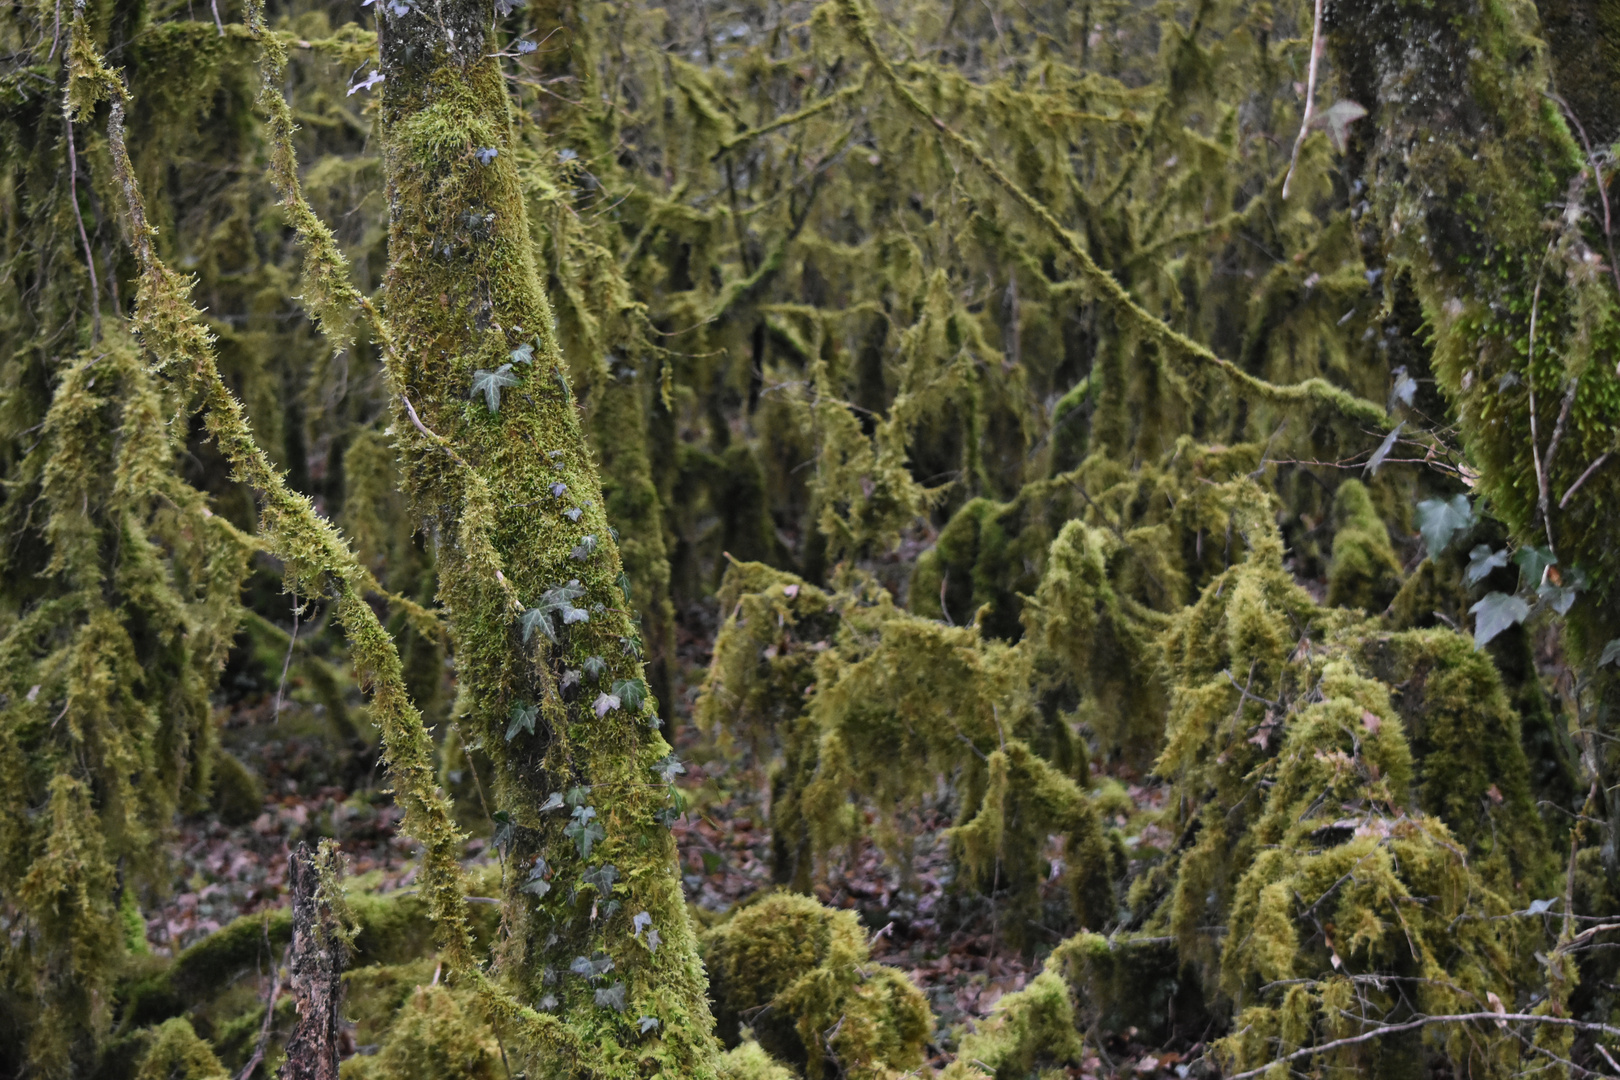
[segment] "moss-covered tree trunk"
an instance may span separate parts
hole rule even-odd
[[[405,447],[406,483],[422,526],[439,544],[440,597],[449,614],[461,693],[461,724],[496,762],[498,840],[507,857],[506,941],[499,955],[503,978],[520,999],[561,1016],[579,1038],[574,1059],[531,1062],[530,1076],[712,1076],[715,1050],[702,970],[683,904],[669,822],[668,754],[642,674],[642,652],[616,542],[554,337],[553,317],[538,276],[512,144],[510,109],[492,27],[494,0],[445,0],[434,5],[392,5],[380,14],[385,158],[391,219],[386,309],[397,339],[399,401],[396,428]]]

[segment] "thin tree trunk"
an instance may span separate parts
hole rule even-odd
[[[341,1020],[342,974],[347,958],[347,944],[336,914],[320,895],[321,868],[316,854],[301,842],[289,863],[293,924],[289,982],[296,999],[298,1021],[286,1045],[286,1057],[277,1075],[283,1080],[337,1080],[339,1071],[338,1039]]]
[[[391,214],[386,306],[399,358],[396,430],[403,432],[406,485],[422,527],[439,545],[440,597],[448,612],[461,691],[460,724],[495,763],[497,839],[509,859],[500,975],[518,998],[559,1016],[579,1036],[577,1057],[529,1062],[530,1076],[712,1076],[717,1052],[703,974],[681,892],[671,833],[672,794],[661,766],[670,753],[643,679],[641,643],[595,465],[584,438],[531,247],[506,89],[492,33],[493,0],[442,0],[436,4],[379,5],[385,166]]]

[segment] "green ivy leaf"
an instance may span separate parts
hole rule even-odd
[[[484,394],[488,410],[492,413],[497,413],[500,406],[500,393],[502,389],[516,384],[519,380],[511,371],[512,365],[507,363],[494,370],[477,369],[474,374],[470,394],[475,397],[480,393]]]
[[[593,655],[585,659],[582,664],[582,669],[585,675],[594,680],[600,678],[606,667],[605,661],[599,656]]]
[[[1543,584],[1547,569],[1558,564],[1558,559],[1550,549],[1529,545],[1524,545],[1518,549],[1513,558],[1514,563],[1519,566],[1521,572],[1520,587],[1524,589],[1536,589]]]
[[[1620,659],[1620,637],[1609,641],[1605,646],[1599,661],[1599,667],[1613,663]]]
[[[618,1012],[623,1012],[626,1007],[626,991],[624,982],[616,982],[611,987],[594,990],[594,1002],[598,1008],[610,1008]]]
[[[632,713],[638,712],[648,696],[648,688],[643,679],[637,677],[632,679],[620,680],[614,683],[612,690],[614,696],[618,698],[624,708]]]
[[[527,364],[532,362],[534,349],[532,344],[526,342],[511,351],[510,356],[512,364]]]
[[[596,888],[601,896],[606,899],[611,896],[613,886],[618,878],[618,872],[616,866],[612,864],[606,864],[582,875],[582,881],[586,884]]]
[[[1465,573],[1465,582],[1471,586],[1484,579],[1492,570],[1505,567],[1509,562],[1509,552],[1505,549],[1494,551],[1487,545],[1475,546],[1470,553],[1470,561]]]
[[[1475,649],[1479,649],[1508,628],[1522,622],[1530,613],[1529,605],[1522,598],[1498,592],[1491,592],[1471,607],[1468,612],[1475,615]]]
[[[538,705],[515,704],[511,711],[509,724],[504,738],[508,743],[521,731],[533,734],[535,730],[536,722],[539,712]]]
[[[1448,548],[1457,535],[1472,527],[1476,521],[1471,503],[1466,495],[1459,494],[1448,500],[1432,499],[1420,502],[1417,507],[1418,522],[1425,544],[1428,557],[1433,562]]]

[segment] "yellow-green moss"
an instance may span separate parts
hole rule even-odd
[[[921,1065],[934,1020],[925,998],[904,973],[870,961],[864,933],[852,912],[828,909],[812,898],[790,894],[774,894],[745,907],[705,936],[704,956],[712,977],[720,1037],[736,1043],[743,1025],[750,1026],[759,1045],[772,1056],[802,1068],[810,1079],[840,1075],[874,1080]]]

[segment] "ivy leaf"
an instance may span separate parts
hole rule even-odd
[[[616,866],[612,864],[605,864],[600,867],[586,873],[582,877],[582,881],[586,884],[595,887],[604,899],[611,897],[613,886],[618,877],[618,872]]]
[[[1498,592],[1491,592],[1471,607],[1468,611],[1476,616],[1474,637],[1476,651],[1510,627],[1523,621],[1529,614],[1529,605],[1521,598]]]
[[[591,534],[587,534],[582,539],[580,543],[573,548],[570,554],[573,559],[582,561],[588,558],[594,551],[597,545],[597,538]]]
[[[551,883],[544,878],[549,869],[543,856],[537,856],[526,881],[521,887],[521,891],[533,894],[538,898],[543,897],[551,890]]]
[[[555,497],[560,498],[567,493],[567,485],[561,481],[557,481],[550,485],[549,491]]]
[[[1541,586],[1537,589],[1537,597],[1560,616],[1566,615],[1578,596],[1579,590],[1573,586],[1561,586],[1548,583]]]
[[[683,765],[672,752],[652,766],[653,771],[659,775],[665,784],[672,784],[675,776],[686,773]]]
[[[498,851],[505,852],[510,848],[515,834],[515,826],[508,811],[501,810],[491,816],[495,826],[493,840],[494,845]]]
[[[650,951],[655,954],[661,942],[661,936],[656,928],[651,928],[647,934],[647,945]]]
[[[567,804],[571,807],[577,808],[585,804],[590,795],[592,788],[588,785],[577,785],[569,789],[565,797]]]
[[[577,976],[594,980],[605,977],[608,973],[614,970],[614,961],[604,953],[598,952],[594,957],[576,956],[570,965],[570,971]]]
[[[550,642],[556,644],[558,640],[552,620],[550,611],[539,608],[530,608],[524,612],[520,620],[525,644],[531,639],[535,629],[541,630]]]
[[[601,823],[595,820],[596,812],[593,807],[575,807],[572,821],[564,828],[564,834],[575,842],[580,857],[588,859],[593,846],[605,838],[605,830]]]
[[[1558,562],[1556,555],[1549,549],[1537,547],[1533,545],[1524,545],[1515,553],[1513,561],[1521,570],[1520,588],[1535,589],[1542,584],[1549,567],[1556,566]]]
[[[645,1034],[659,1027],[661,1023],[660,1019],[650,1016],[641,1016],[637,1021],[640,1034]]]
[[[617,697],[625,709],[633,713],[639,711],[648,696],[648,689],[646,683],[639,677],[631,679],[619,680],[613,684],[613,696]]]
[[[505,735],[505,741],[510,742],[521,730],[533,735],[535,729],[536,721],[539,711],[538,705],[529,705],[517,704],[512,707],[510,722]]]
[[[585,594],[585,589],[576,578],[564,585],[552,587],[543,593],[539,603],[525,612],[521,619],[524,642],[528,642],[536,628],[540,629],[554,645],[558,641],[552,615],[556,613],[562,616],[564,625],[588,621],[588,613],[574,606],[574,602]]]
[[[627,573],[621,569],[616,578],[616,583],[623,595],[627,603],[631,601],[632,597],[632,583]]]
[[[574,523],[578,522],[582,516],[583,512],[579,507],[570,507],[564,511],[564,516]]]
[[[483,393],[488,409],[492,413],[498,412],[500,405],[500,391],[504,388],[517,384],[518,379],[511,371],[512,364],[507,363],[493,370],[478,369],[474,373],[470,392],[473,397]]]
[[[488,147],[482,147],[475,150],[475,155],[481,165],[488,166],[498,156],[499,152],[498,148]]]
[[[1325,130],[1334,148],[1341,154],[1347,151],[1349,128],[1352,123],[1368,115],[1367,109],[1353,100],[1341,99],[1312,118],[1311,127]]]
[[[1448,500],[1432,499],[1420,502],[1417,507],[1418,522],[1425,544],[1428,557],[1432,562],[1448,548],[1457,534],[1471,528],[1475,522],[1473,509],[1467,495],[1459,494]]]
[[[591,679],[599,679],[606,667],[605,661],[599,656],[594,655],[586,658],[582,665],[583,672]]]
[[[1410,407],[1413,403],[1418,385],[1416,381],[1407,371],[1405,366],[1394,368],[1392,373],[1398,375],[1397,380],[1391,391],[1388,403],[1388,409],[1392,412],[1397,404],[1403,404]]]
[[[1492,570],[1507,566],[1509,561],[1509,552],[1505,549],[1493,552],[1489,546],[1484,544],[1475,546],[1470,553],[1470,561],[1465,573],[1465,581],[1470,587],[1485,578]]]
[[[541,998],[537,1004],[537,1010],[544,1012],[549,1012],[554,1010],[558,1007],[559,1001],[555,994],[547,993]]]
[[[526,342],[511,351],[510,356],[511,364],[527,364],[532,362],[533,356],[533,345]]]
[[[561,794],[557,792],[552,792],[538,810],[543,813],[562,808],[563,806],[563,799]]]
[[[1599,667],[1613,663],[1620,659],[1620,637],[1609,641],[1605,646],[1598,664]]]
[[[1377,448],[1364,466],[1364,473],[1375,477],[1379,469],[1393,448],[1404,425],[1404,421],[1398,423],[1388,434]]]
[[[614,695],[604,692],[598,695],[593,707],[597,718],[602,719],[608,712],[620,707],[621,699]]]
[[[559,681],[560,689],[566,691],[575,687],[580,683],[581,677],[581,672],[577,669],[565,669]]]
[[[626,1009],[625,990],[625,983],[616,981],[611,987],[594,990],[594,1001],[597,1007],[604,1008],[611,1008],[618,1012],[622,1012]]]
[[[638,939],[643,931],[652,926],[652,918],[649,913],[645,911],[641,911],[634,916],[632,920],[633,932],[633,938]]]

